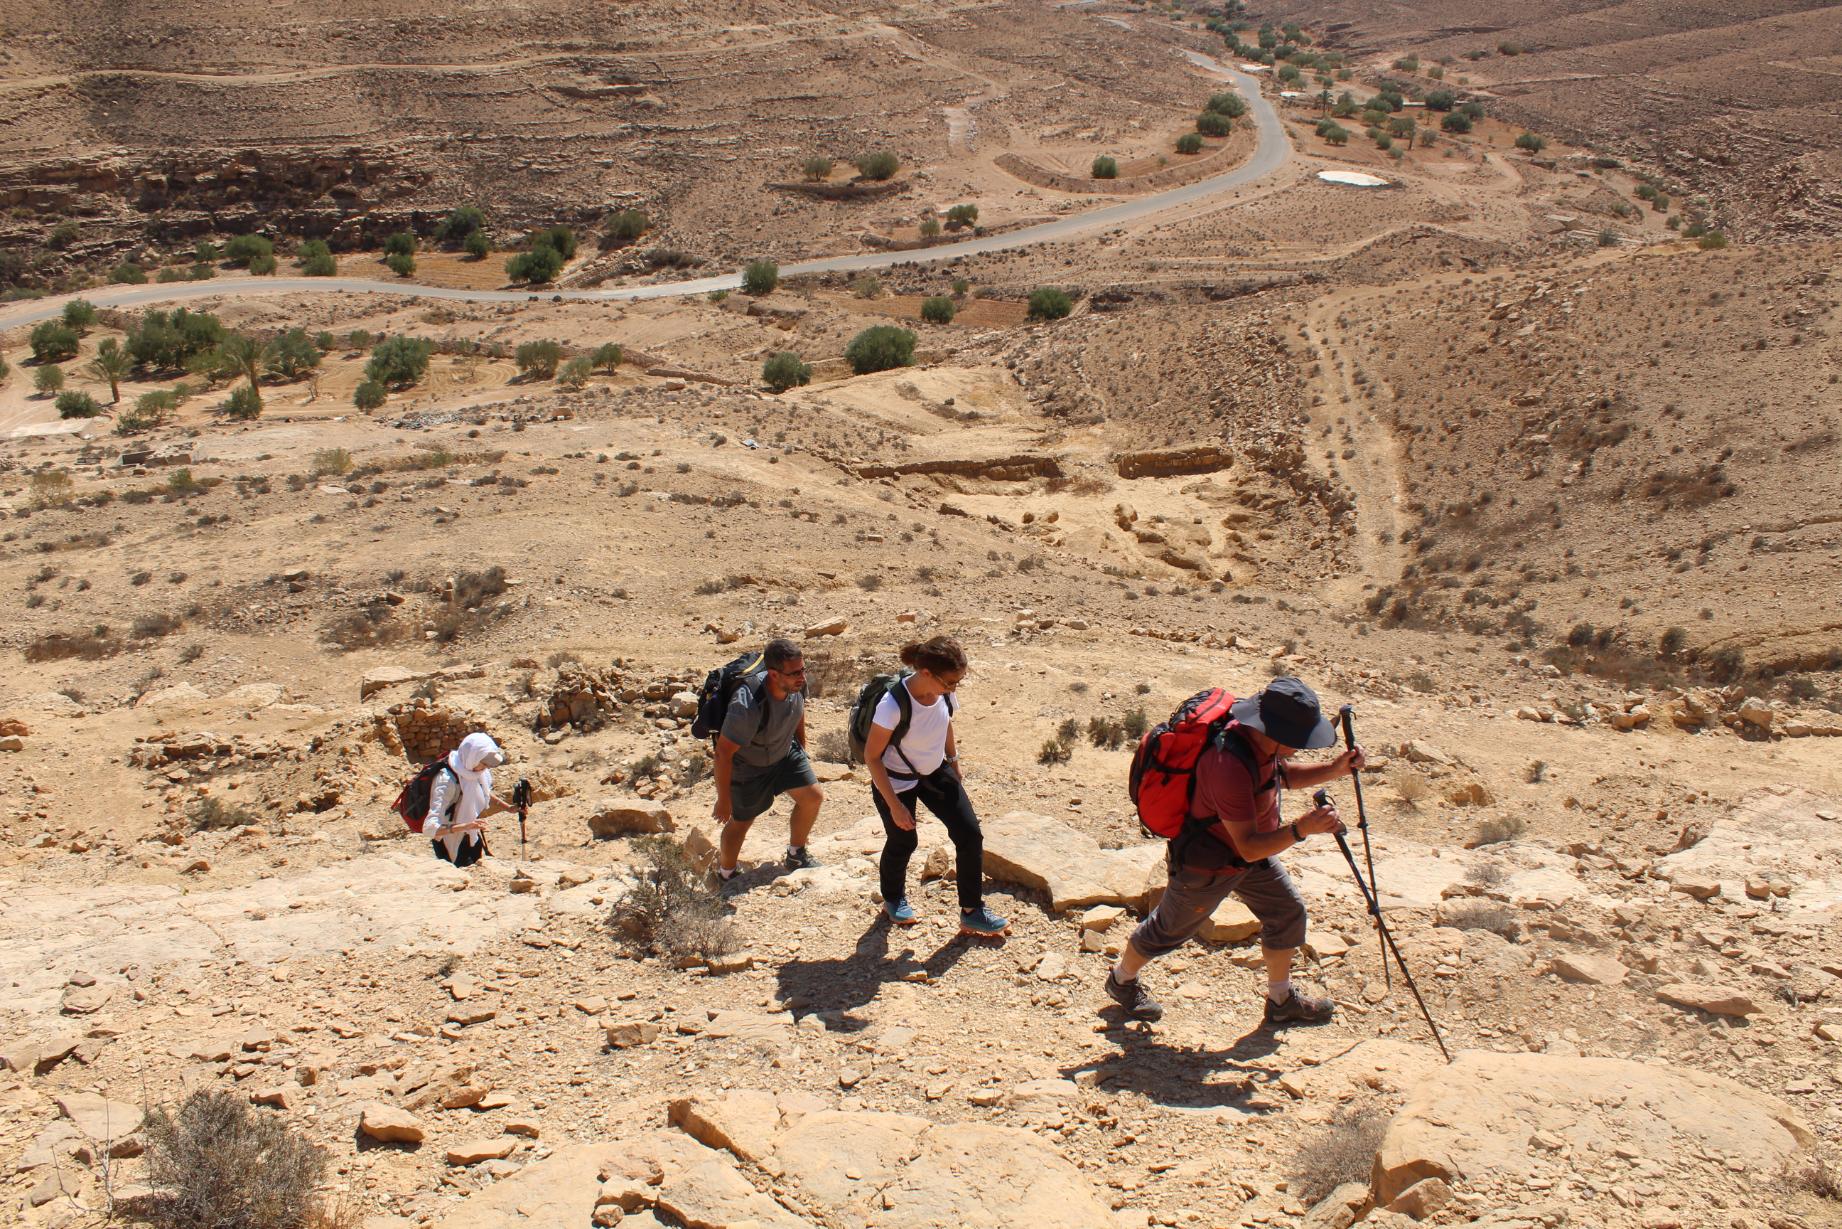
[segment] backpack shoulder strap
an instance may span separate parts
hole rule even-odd
[[[901,741],[911,725],[913,710],[913,698],[907,687],[907,678],[899,678],[889,686],[889,694],[894,698],[898,711],[897,723],[891,732],[889,745],[908,769],[911,777],[917,781],[921,776],[900,746]]]

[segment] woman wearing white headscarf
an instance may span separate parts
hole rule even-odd
[[[504,763],[504,753],[489,735],[479,731],[468,735],[448,757],[444,771],[435,773],[430,789],[430,807],[421,831],[430,837],[435,856],[458,867],[468,867],[490,852],[484,839],[485,818],[513,808],[492,793],[492,768]]]

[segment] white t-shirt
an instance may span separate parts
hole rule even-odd
[[[915,700],[910,688],[911,720],[900,742],[900,755],[893,743],[883,752],[883,765],[895,780],[898,789],[911,784],[915,774],[930,775],[944,762],[952,715],[949,698],[943,695],[929,705]],[[900,708],[893,694],[884,694],[873,713],[872,725],[893,732],[900,718]],[[900,686],[910,687],[906,679]]]

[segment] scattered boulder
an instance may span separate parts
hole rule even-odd
[[[606,1041],[610,1047],[621,1049],[649,1044],[657,1039],[660,1033],[660,1026],[652,1021],[631,1020],[618,1022],[608,1025],[605,1030]]]
[[[597,839],[607,839],[623,836],[674,832],[676,825],[666,808],[656,804],[634,803],[615,798],[608,798],[597,802],[587,820],[592,835]]]
[[[502,1136],[494,1139],[480,1139],[463,1141],[450,1146],[446,1151],[445,1158],[449,1165],[468,1166],[489,1160],[502,1160],[510,1156],[518,1145],[517,1138],[509,1136]]]
[[[1556,957],[1551,964],[1552,971],[1567,981],[1592,985],[1616,985],[1628,975],[1629,969],[1615,959],[1584,954],[1570,954]]]
[[[1778,1173],[1789,1158],[1814,1144],[1814,1137],[1784,1102],[1705,1071],[1615,1059],[1470,1051],[1417,1084],[1388,1128],[1375,1162],[1373,1184],[1377,1202],[1385,1206],[1426,1179],[1521,1186],[1548,1162],[1529,1146],[1532,1132],[1546,1132],[1570,1144],[1574,1171],[1583,1181],[1592,1178],[1592,1157],[1614,1158],[1614,1147],[1680,1162],[1692,1158],[1717,1158],[1761,1174]]]
[[[421,1122],[405,1110],[380,1102],[367,1102],[360,1109],[359,1132],[366,1137],[381,1143],[397,1143],[420,1144],[427,1134]]]
[[[1140,908],[1146,903],[1151,864],[1161,861],[1165,852],[1160,844],[1149,842],[1120,850],[1104,850],[1093,838],[1056,820],[1026,812],[1013,812],[984,824],[983,870],[999,882],[1016,884],[1047,893],[1053,912],[1104,904]]]
[[[1241,901],[1231,896],[1222,901],[1205,921],[1199,935],[1206,943],[1235,943],[1259,934],[1261,923]]]
[[[842,617],[838,617],[808,626],[804,631],[804,637],[808,639],[837,636],[841,635],[849,628],[848,620]]]
[[[135,1105],[109,1099],[92,1093],[76,1092],[58,1095],[55,1099],[61,1113],[87,1138],[112,1149],[115,1143],[140,1130],[145,1120],[144,1112]]]
[[[1763,1009],[1750,996],[1732,987],[1701,983],[1672,983],[1659,987],[1655,992],[1658,999],[1676,1006],[1691,1008],[1722,1016],[1741,1018],[1760,1013]]]

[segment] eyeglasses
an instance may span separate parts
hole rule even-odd
[[[797,669],[790,670],[770,668],[770,672],[780,674],[784,677],[791,678],[804,678],[807,672],[803,666]]]
[[[949,676],[937,674],[929,672],[944,689],[949,692],[955,691],[963,678],[963,673]]]

